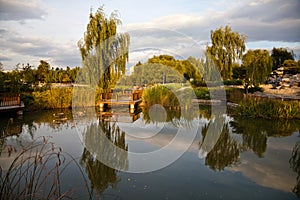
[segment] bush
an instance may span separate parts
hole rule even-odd
[[[198,99],[204,99],[208,100],[210,99],[210,95],[207,87],[197,87],[199,88],[195,88],[194,91],[197,98]]]
[[[21,97],[21,102],[22,100],[25,106],[26,107],[30,107],[34,105],[34,99],[33,95],[25,93],[23,93],[22,95],[21,93],[20,99]]]
[[[234,79],[232,80],[224,80],[223,83],[225,85],[243,85],[243,81],[238,79]]]

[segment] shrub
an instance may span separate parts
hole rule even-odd
[[[197,98],[198,99],[204,99],[209,100],[210,98],[210,96],[209,91],[207,87],[197,87],[199,88],[195,88],[194,91]]]
[[[243,81],[238,79],[234,79],[232,80],[224,80],[223,83],[225,85],[243,85]]]
[[[25,93],[22,93],[20,99],[21,97],[21,102],[22,100],[24,104],[25,106],[26,107],[31,107],[34,103],[34,99],[33,95]]]

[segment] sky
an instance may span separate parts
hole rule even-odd
[[[283,47],[294,51],[296,59],[300,59],[300,0],[294,0],[214,0],[154,0],[150,1],[136,0],[105,0],[101,1],[96,0],[0,0],[0,61],[6,69],[14,69],[18,63],[30,64],[37,67],[40,60],[46,60],[52,67],[81,66],[81,58],[77,43],[84,35],[89,19],[91,8],[94,13],[100,6],[104,5],[104,11],[108,17],[116,10],[123,24],[118,29],[119,33],[128,32],[130,36],[129,64],[132,65],[139,61],[144,61],[150,56],[163,53],[172,55],[182,59],[192,56],[199,58],[203,55],[204,48],[210,41],[210,31],[228,25],[235,31],[247,35],[246,45],[247,49],[266,49],[271,51],[273,47]]]

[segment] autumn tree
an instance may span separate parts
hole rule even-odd
[[[229,79],[231,78],[232,68],[235,62],[242,58],[243,53],[245,50],[245,42],[246,36],[237,32],[232,31],[230,27],[226,26],[225,28],[221,27],[215,30],[216,31],[211,31],[211,46],[207,46],[206,51],[212,58],[215,62],[218,67],[219,70],[223,79]]]
[[[256,50],[248,50],[246,54],[243,56],[242,61],[242,67],[244,67],[246,71],[245,79],[244,80],[245,84],[245,88],[246,94],[248,91],[248,87],[251,86],[257,86],[260,84],[265,82],[272,69],[272,59],[267,50],[264,50],[258,49]]]
[[[273,69],[271,70],[276,70],[278,68],[283,64],[285,60],[294,60],[294,56],[295,56],[293,52],[294,51],[289,51],[285,48],[275,48],[275,46],[272,50],[271,56],[273,60]]]
[[[121,22],[116,12],[113,12],[108,18],[105,14],[101,6],[94,15],[91,11],[89,18],[90,18],[83,39],[78,42],[79,47],[82,59],[83,68],[80,75],[83,80],[85,84],[98,84],[100,88],[107,89],[115,84],[120,77],[120,76],[125,74],[125,69],[128,58],[129,36],[130,35],[126,33],[120,34],[117,33],[117,26],[121,24]]]

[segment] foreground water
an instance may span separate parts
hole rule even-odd
[[[93,110],[86,110],[78,111],[64,110],[42,111],[27,113],[21,118],[5,115],[0,118],[1,148],[0,165],[3,171],[2,176],[7,172],[12,162],[19,153],[33,141],[35,145],[47,143],[50,150],[54,146],[67,160],[55,157],[45,164],[45,168],[51,168],[53,161],[58,163],[60,193],[73,198],[86,199],[90,197],[105,199],[296,199],[299,194],[300,152],[299,121],[244,119],[234,118],[224,114],[220,131],[212,144],[205,142],[205,138],[209,138],[209,127],[213,127],[218,119],[214,116],[210,116],[210,111],[205,109],[186,115],[177,111],[162,111],[156,108],[159,114],[148,111],[127,115],[103,113],[101,117]],[[156,152],[170,143],[180,131],[187,135],[196,130],[196,134],[191,145],[184,138],[168,149],[169,158],[179,152],[184,152],[180,158],[154,171],[150,170],[167,160],[164,155],[156,156],[154,161],[146,157],[143,161],[135,160],[134,155],[143,153]],[[117,150],[112,152],[101,136],[102,133],[110,142],[124,151],[120,154]],[[53,183],[54,178],[49,175],[39,179]],[[146,168],[150,172],[144,173],[132,173]],[[26,181],[20,180],[20,187],[27,185]],[[109,167],[103,164],[103,160],[108,163]],[[30,155],[35,154],[33,150]]]

